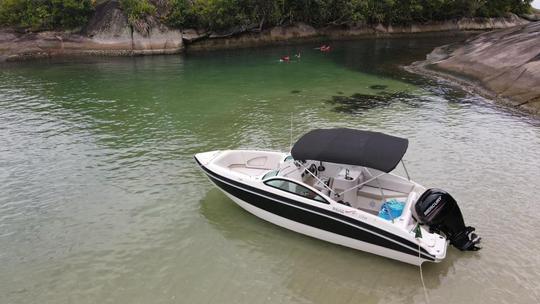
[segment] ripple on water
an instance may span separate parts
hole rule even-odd
[[[457,198],[468,223],[476,227],[484,240],[484,249],[477,253],[462,253],[452,249],[443,263],[424,266],[424,275],[432,303],[533,303],[539,301],[540,261],[537,240],[536,188],[540,187],[540,123],[536,120],[508,112],[481,99],[440,83],[408,77],[411,83],[396,80],[402,72],[392,70],[393,80],[370,63],[367,51],[382,52],[391,63],[393,55],[407,53],[408,45],[399,40],[359,41],[336,44],[336,52],[324,57],[306,47],[300,63],[286,66],[269,60],[295,46],[283,47],[180,57],[94,59],[90,62],[39,63],[9,67],[0,71],[0,266],[0,293],[8,302],[26,303],[38,298],[43,302],[165,302],[169,301],[237,303],[268,302],[299,303],[423,303],[423,294],[417,268],[308,238],[261,221],[243,211],[209,183],[193,162],[193,153],[218,149],[250,148],[288,150],[292,112],[293,139],[311,128],[354,127],[386,132],[409,138],[411,144],[405,160],[413,179],[427,186],[445,188]],[[376,103],[365,103],[363,97],[378,94]],[[427,51],[437,42],[417,42]]]

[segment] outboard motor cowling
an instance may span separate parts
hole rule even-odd
[[[472,232],[476,229],[465,225],[461,211],[456,201],[451,195],[444,191],[439,189],[428,189],[420,196],[415,205],[413,211],[413,216],[420,224],[429,226],[431,232],[442,233],[450,240],[452,245],[463,251],[467,250],[474,251],[481,249],[477,245],[482,239]]]

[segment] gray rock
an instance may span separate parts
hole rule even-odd
[[[127,17],[120,7],[119,2],[115,0],[108,0],[98,5],[94,14],[81,33],[74,33],[49,31],[37,33],[19,33],[9,29],[0,29],[0,61],[11,61],[35,58],[71,55],[111,55],[115,56],[157,54],[168,54],[182,52],[184,48],[181,31],[170,29],[164,25],[154,20],[146,20],[140,25],[145,29],[142,33],[135,30],[133,26],[129,24]]]
[[[540,14],[538,13],[533,13],[531,14],[525,14],[521,15],[521,17],[527,20],[532,21],[540,21]]]
[[[224,34],[222,33],[204,33],[193,30],[188,30],[184,31],[185,39],[189,44],[187,49],[195,50],[222,49],[258,46],[272,44],[277,42],[294,40],[297,41],[303,41],[313,39],[320,36],[322,34],[311,26],[304,23],[297,23],[289,25],[278,26],[260,31],[246,29],[243,33],[233,29]]]
[[[192,43],[198,40],[204,39],[208,37],[211,34],[206,31],[200,31],[196,29],[184,29],[182,32],[182,36],[184,41],[188,43]]]
[[[429,33],[455,31],[485,30],[500,29],[527,24],[527,21],[513,14],[509,14],[508,16],[499,18],[463,18],[458,20],[438,21],[433,21],[408,25],[387,25],[379,24],[373,25],[362,23],[348,24],[321,29],[321,33],[326,36],[333,38],[347,38],[357,36],[387,36],[408,34],[421,33]]]
[[[97,6],[94,14],[91,18],[86,26],[83,30],[83,34],[91,38],[105,41],[122,39],[131,40],[131,29],[128,23],[128,19],[121,9],[118,1],[113,0],[104,2]]]
[[[182,33],[178,30],[172,30],[150,17],[137,23],[136,28],[128,23],[128,19],[117,0],[112,0],[104,2],[97,6],[93,16],[84,30],[84,33],[94,42],[98,45],[108,46],[108,48],[126,51],[135,54],[162,54],[177,53],[182,51],[183,47]]]
[[[498,100],[516,108],[535,114],[540,114],[540,21],[529,24],[481,34],[469,39],[462,44],[450,45],[437,48],[428,56],[426,61],[417,64],[448,78],[456,77],[466,79],[472,79],[491,96]]]
[[[20,33],[7,29],[0,29],[0,61],[69,55],[127,55],[150,54],[168,54],[182,52],[187,44],[191,50],[247,47],[273,44],[284,41],[299,41],[316,40],[322,37],[336,39],[358,37],[388,36],[426,32],[478,30],[508,27],[528,22],[514,15],[503,18],[466,18],[459,20],[440,22],[432,22],[402,26],[370,25],[362,22],[351,24],[344,24],[318,29],[303,23],[299,23],[264,29],[255,24],[244,27],[233,28],[222,33],[216,33],[200,30],[190,29],[178,30],[170,29],[156,18],[148,17],[131,24],[121,8],[118,0],[101,1],[89,22],[80,33],[60,32]],[[159,16],[168,9],[157,0],[152,2],[157,5]],[[442,52],[436,56],[448,56]]]

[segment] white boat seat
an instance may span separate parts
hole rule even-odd
[[[319,180],[314,183],[313,187],[318,190],[325,194],[325,195],[329,195],[330,194],[330,190],[327,188],[332,188],[333,180],[333,178],[329,177],[330,178],[326,177]]]
[[[300,181],[302,181],[302,178],[300,170],[294,169],[291,170],[291,167],[287,167],[287,168],[281,170],[280,172],[284,178],[285,177],[286,177]],[[282,173],[281,172],[285,172],[283,173]]]
[[[252,176],[257,176],[263,174],[269,170],[269,169],[257,167],[250,167],[240,164],[234,164],[229,166],[228,165],[229,170],[237,172],[245,175]]]
[[[332,187],[336,193],[340,194],[340,196],[334,195],[334,198],[339,201],[343,201],[349,203],[356,201],[357,195],[354,187],[356,187],[363,179],[363,175],[361,171],[354,170],[350,170],[343,168],[337,175],[334,179]]]
[[[246,161],[246,167],[250,167],[252,168],[259,167],[264,167],[268,161],[268,157],[266,156],[257,156]]]
[[[377,187],[367,186],[369,185],[365,185],[357,190],[357,194],[360,196],[367,197],[375,199],[383,199],[383,196],[381,194],[381,189]],[[385,199],[390,198],[408,197],[408,193],[401,192],[382,188],[383,193]]]

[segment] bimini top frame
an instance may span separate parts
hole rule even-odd
[[[408,148],[408,140],[403,138],[392,136],[377,132],[359,130],[344,128],[338,128],[334,129],[317,129],[309,132],[300,138],[291,149],[291,155],[296,160],[311,160],[361,166],[376,169],[388,173],[393,170],[402,159]]]

